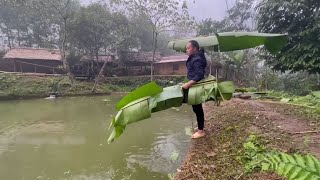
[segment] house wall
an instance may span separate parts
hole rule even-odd
[[[1,59],[0,62],[0,71],[13,72],[14,70],[14,66],[13,61],[4,59]]]
[[[187,71],[185,62],[172,62],[168,63],[160,63],[154,64],[154,71],[155,75],[186,75]]]
[[[169,63],[160,63],[154,64],[154,71],[155,75],[185,75],[187,74],[187,70],[185,62],[171,62]],[[220,69],[214,65],[212,65],[211,68],[211,74],[215,76],[217,68]],[[206,68],[206,74],[207,76],[210,72],[210,66],[208,63],[208,66]],[[174,69],[174,66],[178,67],[178,69]]]
[[[19,59],[15,60],[11,59],[2,59],[0,63],[0,71],[14,72],[16,69],[16,72],[33,73],[41,73],[52,74],[54,73],[53,68],[55,68],[60,65],[63,65],[63,62],[61,61],[40,60],[27,60]],[[32,65],[33,64],[41,65],[45,66],[49,66],[48,67],[44,67],[38,66]],[[22,62],[31,63],[31,64],[20,63]]]

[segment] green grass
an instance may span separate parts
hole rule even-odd
[[[7,74],[0,73],[0,100],[4,100],[25,98],[42,97],[46,97],[52,92],[58,91],[61,96],[86,95],[92,94],[91,90],[93,86],[93,82],[81,81],[76,81],[75,80],[73,84],[66,76],[60,77],[50,77],[30,76],[26,76]],[[101,94],[105,94],[113,92],[129,92],[141,86],[150,82],[150,77],[129,77],[109,78],[103,83],[99,84],[96,88],[96,93]],[[185,76],[179,76],[175,77],[171,76],[164,76],[160,77],[155,77],[156,83],[163,87],[174,85],[185,81]]]
[[[29,98],[34,97],[46,97],[52,92],[58,91],[59,94],[63,96],[91,94],[91,90],[93,86],[93,82],[76,81],[72,84],[67,77],[50,77],[28,76],[23,76],[4,74],[0,74],[0,99],[4,100],[9,99]],[[108,93],[112,92],[111,88],[104,84],[97,86],[96,93]]]
[[[318,95],[318,92],[315,91],[305,96],[300,96],[292,95],[288,93],[284,92],[279,92],[271,91],[268,93],[272,96],[290,99],[290,103],[307,107],[311,109],[316,113],[320,114],[320,98],[316,95]]]

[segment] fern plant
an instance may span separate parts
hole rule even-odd
[[[316,180],[320,179],[320,162],[318,159],[311,155],[307,155],[303,156],[299,154],[290,155],[286,153],[278,152],[273,151],[273,152],[266,153],[262,162],[261,163],[261,169],[264,171],[273,171],[277,173],[279,175],[288,178],[289,180],[293,180],[297,179],[302,180]]]
[[[268,150],[263,146],[259,140],[259,138],[254,135],[251,135],[244,144],[245,153],[242,159],[245,163],[245,168],[248,174],[255,170],[260,169],[263,171],[267,171],[274,172],[283,177],[285,177],[290,180],[320,180],[320,162],[317,158],[312,155],[304,155],[296,154],[292,155],[285,153],[273,150],[273,151]]]

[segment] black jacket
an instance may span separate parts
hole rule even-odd
[[[205,70],[207,65],[207,61],[203,52],[198,52],[195,54],[190,55],[186,63],[187,69],[187,77],[189,80],[193,80],[197,82],[203,79],[205,74]]]

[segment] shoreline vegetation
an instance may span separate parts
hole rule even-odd
[[[114,93],[118,93],[129,92],[140,86],[151,80],[149,76],[130,77],[120,77],[106,78],[100,83],[96,86],[94,94],[92,93],[92,89],[94,82],[75,80],[72,84],[67,76],[38,76],[30,75],[26,76],[22,74],[12,74],[0,73],[0,101],[6,100],[29,99],[40,98],[44,98],[49,96],[54,93],[61,97],[72,96],[81,96],[102,95],[106,95]],[[163,87],[183,82],[185,78],[184,76],[156,76],[155,79],[156,82]]]

